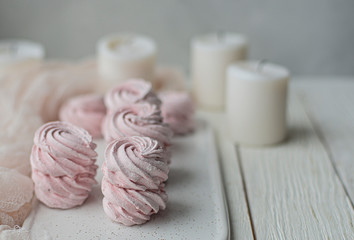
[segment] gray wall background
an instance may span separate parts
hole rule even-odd
[[[97,39],[106,33],[125,31],[143,33],[151,36],[157,41],[159,48],[159,62],[182,65],[188,70],[189,64],[189,44],[191,37],[199,34],[217,30],[236,31],[247,35],[251,44],[250,58],[266,59],[288,67],[294,75],[354,75],[354,0],[170,0],[38,0],[0,0],[0,39],[21,37],[40,42],[45,46],[48,57],[77,59],[95,54],[95,47]]]

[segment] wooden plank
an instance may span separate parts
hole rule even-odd
[[[321,79],[315,80],[303,79],[303,81],[295,81],[294,86],[302,101],[308,114],[315,126],[324,144],[329,151],[330,156],[351,200],[353,205],[354,199],[354,113],[354,78],[348,79],[338,78],[336,79]]]
[[[270,147],[259,148],[243,147],[239,148],[246,184],[251,215],[254,225],[255,234],[257,239],[354,239],[354,212],[349,200],[336,174],[325,150],[314,130],[298,99],[292,96],[289,105],[290,110],[289,117],[289,138],[285,143]]]
[[[219,153],[221,161],[221,165],[227,201],[228,202],[231,232],[231,239],[244,240],[254,239],[253,238],[251,223],[243,185],[239,164],[233,144],[226,138],[225,117],[223,113],[199,112],[198,115],[208,120],[209,123],[213,126],[216,131]]]

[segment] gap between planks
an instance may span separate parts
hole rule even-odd
[[[314,117],[307,106],[306,107],[305,101],[302,94],[297,94],[300,101],[310,121],[311,122],[315,132],[323,146],[332,164],[332,166],[344,190],[350,202],[353,209],[354,209],[353,200],[351,197],[344,181],[342,178],[336,165],[335,159],[330,149],[329,144],[326,140],[326,139],[323,133],[317,123]]]
[[[354,97],[353,93],[354,89],[354,78],[342,78],[338,77],[326,78],[306,78],[298,79],[292,83],[294,90],[301,95],[301,99],[310,117],[314,124],[315,129],[318,133],[322,142],[324,144],[332,162],[351,200],[352,206],[354,201],[354,166],[353,162],[354,150]]]
[[[250,216],[247,205],[239,164],[233,144],[227,139],[225,119],[225,114],[221,113],[204,112],[200,111],[198,115],[207,120],[213,127],[216,131],[216,138],[218,146],[218,153],[220,157],[220,164],[223,177],[223,181],[229,210],[231,239],[244,240],[254,239]]]
[[[283,144],[265,148],[239,147],[240,159],[244,174],[245,185],[256,236],[261,239],[354,239],[353,212],[350,202],[334,170],[326,152],[297,97],[292,96],[289,105],[290,138]]]
[[[253,222],[251,209],[248,197],[248,193],[246,184],[245,179],[242,163],[240,154],[239,149],[239,145],[236,145],[235,147],[236,157],[240,168],[240,172],[241,176],[243,189],[245,194],[245,198],[247,206],[248,214],[249,215],[252,232],[252,233],[254,240],[256,240],[257,239],[254,226],[254,222]]]

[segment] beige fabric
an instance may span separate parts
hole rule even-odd
[[[32,180],[28,177],[21,174],[15,170],[10,169],[1,167],[0,168],[0,225],[7,225],[13,227],[16,225],[22,225],[24,221],[31,209],[31,202],[33,195],[34,188]]]
[[[0,240],[29,240],[31,239],[30,234],[30,232],[24,229],[17,226],[13,228],[5,225],[0,225]]]
[[[21,228],[13,228],[17,225],[22,225],[25,219],[31,210],[32,205],[31,201],[33,197],[33,181],[28,177],[30,174],[30,155],[33,142],[34,131],[45,122],[58,119],[58,112],[61,105],[70,98],[77,95],[93,92],[97,81],[96,66],[95,61],[86,61],[79,63],[51,62],[21,65],[8,71],[0,77],[0,196],[0,240],[5,239],[30,239],[29,232]]]
[[[86,61],[81,63],[52,62],[40,64],[28,65],[21,65],[21,68],[13,69],[0,78],[0,166],[9,168],[13,168],[26,175],[30,173],[29,157],[33,142],[33,136],[36,129],[45,122],[58,119],[58,112],[60,107],[65,101],[74,96],[91,92],[95,89],[95,84],[97,82],[96,66],[94,61]]]

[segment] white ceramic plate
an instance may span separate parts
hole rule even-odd
[[[166,188],[169,199],[166,210],[160,212],[144,225],[128,227],[110,221],[103,211],[102,202],[103,196],[101,192],[100,184],[96,185],[87,200],[82,206],[68,210],[50,209],[39,202],[23,226],[31,231],[33,239],[156,239],[215,239],[222,240],[229,239],[229,225],[227,207],[225,200],[214,138],[211,128],[203,121],[198,121],[198,128],[193,134],[182,137],[176,137],[173,142],[171,168]],[[98,164],[102,165],[105,146],[104,141],[98,141],[98,151],[99,155]],[[99,183],[102,178],[102,173],[100,168],[97,177]]]

